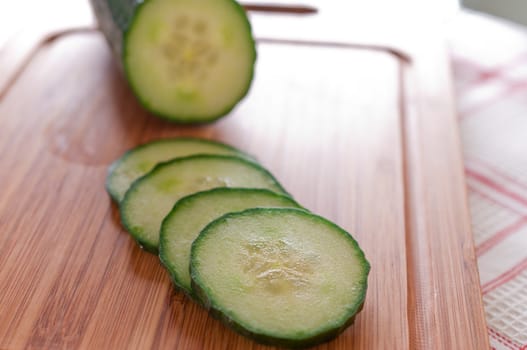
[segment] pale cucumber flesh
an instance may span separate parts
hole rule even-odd
[[[123,61],[126,74],[132,88],[144,106],[159,116],[181,123],[191,123],[210,122],[228,113],[247,93],[253,77],[253,68],[256,58],[256,52],[249,22],[241,6],[232,0],[148,0],[139,5],[132,22],[125,34],[123,52]]]
[[[126,193],[120,205],[121,219],[124,226],[131,235],[148,251],[157,252],[159,240],[159,231],[164,218],[179,199],[193,193],[217,187],[229,187],[262,188],[284,193],[283,189],[270,173],[256,164],[235,156],[211,155],[196,155],[177,159],[157,165],[152,171],[135,181],[132,186]]]
[[[194,290],[204,304],[235,329],[262,342],[288,346],[309,346],[328,339],[336,335],[352,322],[354,315],[361,309],[365,296],[369,266],[361,250],[353,238],[342,229],[322,218],[300,209],[250,209],[243,212],[227,214],[208,225],[193,243],[191,253],[191,275]]]
[[[127,152],[121,157],[113,163],[109,170],[106,183],[106,188],[111,197],[116,201],[120,202],[131,185],[135,180],[149,172],[156,164],[180,157],[198,154],[213,154],[236,155],[248,158],[250,157],[233,147],[219,142],[196,138],[183,137],[158,140],[141,145]]]
[[[221,216],[230,212],[234,212],[256,207],[300,207],[297,203],[289,197],[268,190],[258,189],[230,188],[218,188],[201,192],[185,197],[178,201],[172,210],[163,221],[161,229],[159,249],[161,260],[169,272],[174,283],[188,295],[192,295],[190,276],[189,272],[190,252],[191,244],[201,231],[208,223]]]

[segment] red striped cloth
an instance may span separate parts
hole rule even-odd
[[[450,34],[450,48],[457,100],[474,234],[489,335],[492,348],[498,350],[527,350],[527,29],[498,20],[471,13],[463,13],[452,24]]]

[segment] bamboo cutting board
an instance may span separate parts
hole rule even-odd
[[[42,43],[47,26],[23,37],[28,40],[9,40],[0,53],[2,78],[0,82],[0,181],[3,185],[0,203],[0,349],[261,349],[266,348],[232,332],[173,289],[156,256],[141,251],[121,227],[117,208],[103,189],[108,165],[126,150],[149,140],[168,136],[191,135],[227,142],[257,157],[298,201],[314,212],[332,220],[356,236],[372,266],[365,306],[352,327],[319,349],[487,349],[488,345],[467,207],[463,173],[446,56],[437,32],[430,30],[425,41],[388,30],[369,31],[362,11],[344,12],[351,24],[343,28],[336,19],[341,9],[328,7],[312,15],[251,14],[258,42],[257,72],[249,96],[227,117],[212,125],[184,128],[158,120],[141,109],[123,79],[102,36],[93,29],[52,36]]]

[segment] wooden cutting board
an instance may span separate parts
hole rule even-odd
[[[0,182],[3,186],[0,202],[0,349],[261,349],[266,348],[228,329],[174,289],[157,257],[141,250],[121,227],[118,211],[103,188],[108,165],[126,150],[149,140],[170,136],[191,135],[227,142],[255,156],[302,205],[338,223],[357,238],[372,266],[365,306],[352,327],[319,349],[487,349],[488,344],[467,207],[464,179],[447,60],[440,36],[427,19],[420,32],[427,36],[410,36],[388,24],[406,19],[404,10],[367,22],[369,10],[327,6],[312,15],[292,15],[251,12],[258,43],[258,60],[255,80],[248,97],[227,117],[209,126],[183,127],[163,122],[144,111],[129,90],[102,36],[94,29],[47,36],[49,26],[14,34],[0,52]]]

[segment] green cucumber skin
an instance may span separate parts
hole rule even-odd
[[[130,234],[134,240],[140,248],[141,249],[147,252],[152,254],[157,255],[159,254],[158,249],[158,247],[142,240],[130,231],[130,228],[127,228],[125,223],[122,218],[122,223],[125,228]]]
[[[130,87],[137,99],[144,108],[156,116],[164,120],[175,124],[188,125],[193,125],[208,124],[214,122],[230,113],[236,106],[248,93],[254,79],[254,68],[257,57],[256,43],[253,34],[251,25],[242,6],[234,0],[229,0],[233,6],[245,19],[246,29],[250,36],[253,57],[248,82],[246,87],[234,101],[232,105],[227,107],[222,111],[196,120],[194,116],[189,115],[169,114],[163,113],[157,110],[143,99],[139,93],[137,88],[132,82],[130,75],[131,70],[127,63],[127,46],[128,35],[133,25],[134,19],[141,11],[146,1],[134,0],[90,0],[95,15],[101,31],[105,37],[115,55],[118,59],[120,68],[123,70]]]
[[[98,23],[99,28],[104,35],[116,58],[122,57],[122,52],[123,34],[131,24],[134,13],[137,7],[143,1],[137,0],[89,0]],[[119,58],[118,63],[122,69],[122,63]]]
[[[289,348],[301,348],[310,347],[331,340],[341,333],[354,322],[356,316],[363,308],[365,300],[367,288],[367,279],[371,267],[362,250],[354,238],[341,228],[332,222],[322,217],[314,215],[302,209],[286,208],[252,208],[241,212],[233,213],[229,213],[211,222],[202,231],[196,240],[192,243],[190,267],[191,284],[194,295],[201,305],[205,307],[213,317],[221,321],[230,328],[242,335],[253,339],[259,343]],[[293,211],[307,215],[314,216],[328,225],[337,229],[337,231],[346,236],[360,253],[361,260],[365,271],[363,283],[363,291],[354,308],[348,313],[348,317],[340,326],[326,330],[309,338],[299,339],[286,339],[265,334],[254,332],[248,329],[234,319],[223,312],[208,295],[207,291],[202,285],[195,267],[193,258],[196,248],[206,234],[208,228],[220,222],[228,220],[232,217],[256,211]]]
[[[359,305],[359,307],[353,316],[344,324],[340,327],[325,332],[308,339],[296,340],[277,338],[266,335],[255,333],[248,330],[231,318],[215,308],[208,308],[203,299],[198,299],[203,297],[202,292],[193,281],[193,288],[198,288],[194,290],[197,294],[193,300],[197,300],[197,303],[209,310],[209,314],[214,318],[218,320],[234,331],[259,343],[266,345],[295,349],[306,348],[321,344],[331,340],[336,337],[354,323],[356,316],[363,308],[364,302]]]
[[[156,144],[177,142],[180,141],[188,141],[197,142],[220,146],[233,151],[240,154],[240,156],[247,159],[247,160],[257,162],[256,158],[240,150],[233,146],[217,141],[194,137],[175,137],[173,138],[167,138],[154,140],[135,147],[125,152],[120,158],[115,161],[109,166],[105,183],[105,188],[107,192],[113,200],[117,203],[119,203],[119,199],[117,193],[112,189],[110,181],[111,176],[115,168],[116,168],[129,157],[134,154],[134,152],[147,147],[155,146]]]
[[[155,255],[159,255],[158,246],[152,244],[141,239],[141,234],[137,233],[133,226],[128,223],[126,212],[126,208],[127,198],[143,180],[151,176],[164,167],[179,162],[183,162],[190,159],[208,158],[209,157],[228,159],[234,159],[241,161],[263,173],[270,178],[283,194],[289,196],[287,192],[283,187],[269,171],[256,163],[250,161],[240,157],[223,155],[194,155],[190,156],[177,158],[157,164],[150,172],[133,182],[122,201],[119,207],[121,222],[123,226],[130,234],[140,247],[144,250]]]
[[[251,66],[250,76],[246,87],[232,105],[225,108],[225,110],[219,113],[211,115],[205,118],[201,118],[197,120],[192,116],[169,114],[162,113],[149,104],[138,94],[138,90],[130,78],[130,72],[131,70],[127,63],[127,43],[130,26],[134,23],[132,17],[130,25],[123,33],[123,42],[121,59],[126,77],[132,90],[139,101],[146,109],[158,117],[164,120],[175,124],[188,125],[199,125],[208,124],[214,122],[230,113],[236,106],[248,93],[254,79],[254,68],[257,57],[256,43],[253,34],[251,25],[246,15],[244,8],[235,0],[229,0],[235,8],[245,19],[246,29],[250,35],[252,43],[253,64]],[[135,9],[134,17],[138,15],[146,2],[141,2]]]
[[[240,188],[221,188],[221,187],[195,193],[184,197],[177,201],[174,206],[161,225],[161,229],[159,251],[159,257],[161,262],[168,272],[171,280],[175,287],[196,302],[201,303],[201,299],[194,295],[193,290],[189,291],[185,288],[182,287],[182,283],[179,279],[177,274],[174,272],[175,268],[168,258],[165,257],[164,246],[169,243],[164,243],[166,240],[166,236],[163,232],[165,226],[165,222],[172,212],[173,212],[186,203],[207,195],[217,193],[221,194],[222,193],[233,190],[243,196],[244,193],[254,193],[258,192],[263,193],[267,193],[276,197],[277,198],[282,198],[286,201],[289,201],[291,205],[300,209],[304,209],[290,196],[274,192],[264,189]]]

